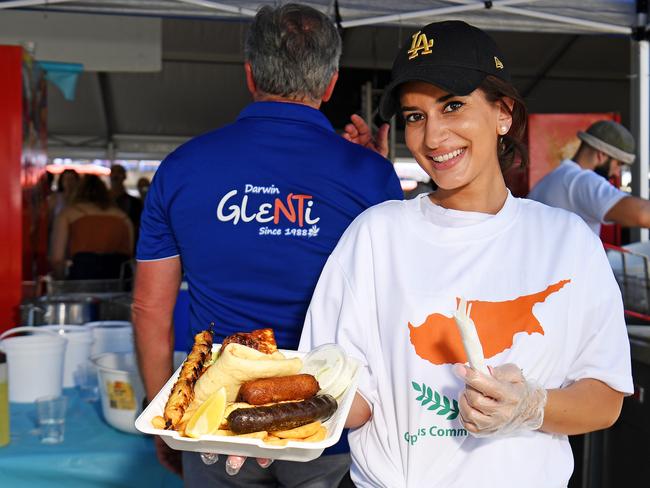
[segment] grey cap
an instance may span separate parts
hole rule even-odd
[[[602,120],[592,124],[585,132],[579,131],[577,135],[580,140],[597,150],[601,151],[614,159],[627,164],[632,164],[635,159],[635,141],[633,135],[622,125],[616,122],[609,120]]]

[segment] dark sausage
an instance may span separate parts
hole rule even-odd
[[[254,405],[261,405],[285,401],[300,400],[311,398],[317,393],[320,388],[318,383],[312,375],[306,374],[299,374],[295,375],[260,379],[258,379],[247,382],[242,385],[239,391],[239,400]]]
[[[329,395],[321,395],[298,402],[281,403],[273,405],[249,408],[237,409],[230,413],[227,419],[231,430],[238,434],[242,434],[260,431],[278,431],[291,429],[319,420],[327,420],[336,410],[338,405],[335,399]]]

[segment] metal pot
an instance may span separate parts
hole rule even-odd
[[[98,319],[99,300],[94,297],[69,295],[71,296],[60,295],[62,296],[45,296],[24,302],[21,306],[21,323],[30,326],[35,325],[58,324],[83,324]]]

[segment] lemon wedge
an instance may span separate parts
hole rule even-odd
[[[186,435],[193,438],[198,438],[204,435],[212,434],[218,430],[223,420],[226,404],[226,389],[222,387],[211,395],[208,398],[204,403],[200,405],[188,422],[185,431]]]

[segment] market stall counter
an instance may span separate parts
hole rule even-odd
[[[63,391],[68,400],[65,427],[65,438],[62,444],[54,445],[40,444],[36,423],[36,406],[32,403],[10,403],[11,436],[9,445],[0,448],[0,485],[15,488],[65,486],[69,488],[110,486],[115,487],[135,487],[140,486],[173,488],[182,486],[181,479],[164,469],[157,460],[153,440],[150,436],[134,435],[121,432],[108,425],[103,421],[99,402],[87,403],[81,400],[76,389],[67,389]]]

